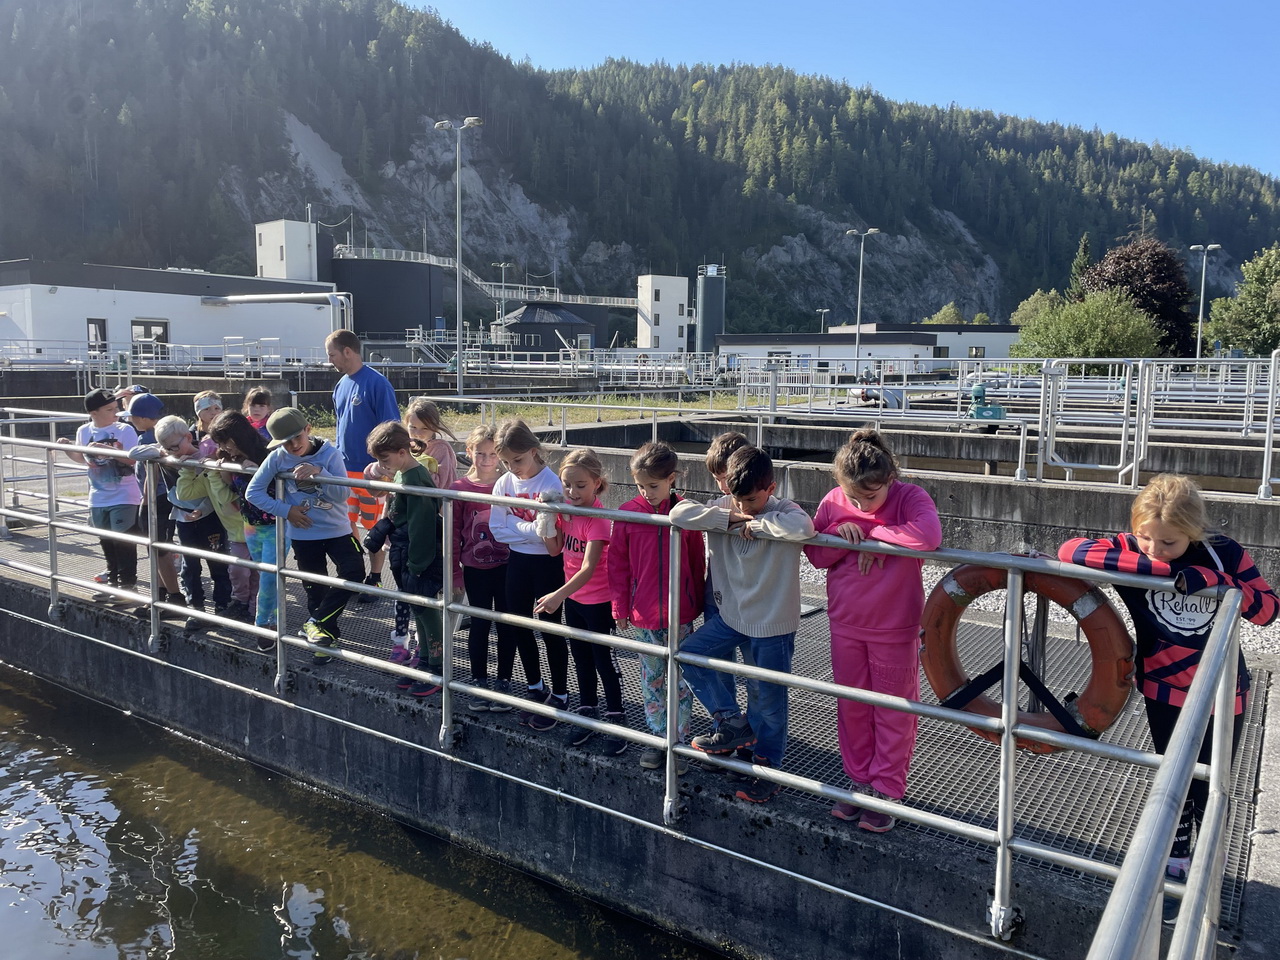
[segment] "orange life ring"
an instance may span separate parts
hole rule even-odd
[[[1063,705],[1085,734],[1096,738],[1114,722],[1124,707],[1133,684],[1135,648],[1123,622],[1102,591],[1092,583],[1068,577],[1027,572],[1024,581],[1025,588],[1058,604],[1074,616],[1089,641],[1092,664],[1088,684],[1079,695]],[[922,616],[921,663],[931,687],[942,702],[969,684],[957,652],[957,627],[964,609],[981,595],[1006,586],[1006,571],[994,568],[963,564],[949,572],[930,594]],[[1063,725],[1051,713],[1019,711],[1018,722],[1051,730],[1064,731]],[[1000,717],[1001,705],[980,693],[962,708],[985,717]],[[1019,738],[1018,747],[1037,753],[1051,753],[1060,748]],[[999,734],[975,729],[978,736],[999,743]]]

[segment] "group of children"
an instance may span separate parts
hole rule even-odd
[[[668,645],[671,537],[679,539],[678,646],[684,653],[789,673],[800,616],[799,557],[825,571],[834,682],[912,700],[919,697],[919,632],[924,599],[921,559],[811,544],[814,533],[930,551],[943,537],[936,505],[922,487],[903,481],[884,437],[866,428],[852,434],[833,459],[834,486],[812,517],[778,492],[771,459],[737,432],[714,438],[705,461],[723,496],[704,505],[680,497],[678,454],[665,442],[646,443],[629,461],[637,496],[621,505],[621,512],[670,517],[671,525],[617,521],[470,499],[453,499],[453,571],[443,570],[441,499],[400,492],[389,497],[381,520],[363,539],[366,550],[389,545],[392,572],[401,591],[434,598],[447,587],[474,606],[601,634],[627,631],[658,647]],[[190,427],[147,393],[134,399],[122,425],[111,393],[95,390],[84,403],[91,419],[77,434],[78,445],[130,449],[130,456],[215,457],[259,470],[251,476],[215,470],[164,470],[157,491],[173,509],[159,519],[161,535],[176,526],[180,542],[211,547],[224,531],[234,553],[272,564],[275,517],[283,517],[299,570],[324,575],[331,560],[339,578],[358,583],[364,575],[361,548],[344,509],[348,489],[324,479],[346,475],[341,456],[291,407],[270,414],[249,396],[244,412],[222,412],[216,397],[196,397],[197,424]],[[1210,529],[1201,493],[1186,477],[1153,478],[1133,502],[1129,533],[1102,540],[1075,539],[1060,547],[1062,561],[1174,579],[1173,592],[1117,587],[1134,620],[1138,681],[1156,750],[1166,749],[1219,606],[1212,596],[1188,603],[1185,596],[1219,585],[1243,590],[1242,617],[1264,626],[1277,618],[1280,602],[1243,547]],[[418,398],[399,422],[386,422],[370,433],[368,479],[597,509],[610,481],[594,451],[574,449],[552,470],[537,435],[520,419],[476,427],[464,441],[471,466],[462,477],[436,405]],[[674,719],[667,716],[668,663],[663,656],[640,656],[640,696],[648,729],[663,738],[674,721],[677,739],[701,751],[777,768],[783,763],[788,740],[788,687],[751,679],[744,712],[733,675],[700,666],[684,666]],[[467,634],[473,684],[511,696],[516,655],[520,656],[528,701],[565,709],[569,702],[568,665],[573,656],[580,715],[625,725],[623,685],[613,647],[475,616]],[[859,805],[857,796],[902,799],[916,737],[916,715],[840,698],[836,734],[854,802],[836,802],[831,815],[877,833],[894,828],[894,817]],[[124,531],[137,524],[142,491],[129,460],[72,456],[88,464],[94,526]],[[421,605],[397,604],[391,659],[439,674],[442,661],[441,617]],[[308,582],[306,635],[320,646],[332,646],[340,635],[337,621],[352,592]],[[274,578],[228,577],[225,565],[213,563],[214,602],[238,603],[255,591],[257,624],[275,625]],[[1207,785],[1194,782],[1167,868],[1170,878],[1185,879],[1194,831],[1204,813]],[[136,584],[134,548],[103,539],[108,583],[127,589]],[[778,791],[769,779],[736,775],[739,798],[764,803]],[[201,605],[199,566],[183,561],[181,585],[187,604]],[[1250,680],[1241,657],[1233,733],[1237,741]],[[709,733],[690,737],[694,695],[712,718]],[[521,710],[519,721],[540,732],[556,726],[555,717]],[[417,697],[431,696],[440,686],[406,677],[396,683]],[[511,710],[507,702],[476,697],[466,703],[474,712]],[[593,737],[592,729],[574,725],[567,742],[580,747]],[[651,770],[663,764],[662,750],[646,749],[638,762]],[[604,735],[603,753],[622,754],[628,741]],[[489,636],[497,627],[496,674],[489,675]],[[418,656],[410,658],[410,619],[419,635]]]

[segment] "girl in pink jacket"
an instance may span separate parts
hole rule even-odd
[[[808,545],[804,551],[815,566],[826,570],[834,681],[839,684],[911,699],[919,699],[918,660],[920,620],[924,603],[921,560]],[[918,550],[935,550],[941,543],[940,521],[934,502],[922,488],[900,481],[895,459],[877,430],[865,429],[853,433],[835,457],[832,471],[839,486],[824,497],[815,517],[816,533],[840,536],[852,543],[876,540]],[[853,782],[853,792],[901,800],[916,739],[917,716],[842,699],[838,700],[838,736],[845,772]],[[831,814],[875,833],[893,829],[895,818],[838,801]]]
[[[634,625],[641,640],[663,646],[667,644],[668,614],[668,551],[671,536],[681,537],[679,620],[681,640],[691,631],[692,623],[702,611],[705,588],[705,550],[701,531],[619,522],[613,524],[608,571],[614,616],[619,632]],[[623,511],[665,516],[681,499],[672,489],[677,480],[679,461],[676,451],[664,442],[654,442],[643,445],[630,460],[630,470],[640,494],[620,507]],[[652,733],[665,737],[667,728],[666,691],[667,664],[665,658],[640,655],[641,683],[646,721]],[[688,742],[693,695],[684,679],[680,681],[677,725],[680,742]],[[660,769],[665,759],[663,751],[649,747],[641,753],[640,765],[647,769]]]

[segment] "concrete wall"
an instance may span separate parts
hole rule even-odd
[[[378,732],[433,748],[439,721],[438,705],[409,702],[339,663],[320,670],[301,664],[291,671],[286,700],[272,693],[274,659],[217,638],[172,634],[160,655],[145,656],[144,624],[120,614],[74,602],[65,605],[59,626],[49,625],[43,589],[8,582],[0,596],[0,659],[274,769],[368,804],[418,826],[705,944],[749,957],[924,957],[954,960],[1002,956],[986,942],[983,920],[993,867],[982,852],[903,829],[880,837],[846,827],[813,805],[784,796],[759,809],[732,799],[732,784],[716,774],[696,770],[682,781],[683,817],[673,830],[652,830],[565,800],[552,791],[562,790],[651,823],[661,824],[661,781],[636,765],[634,750],[617,759],[564,748],[558,735],[542,737],[460,712],[455,718],[460,742],[448,753],[391,743]],[[1019,948],[1052,958],[1083,957],[1101,909],[1102,887],[1067,882],[1047,871],[1019,867],[1015,895],[1033,917],[1016,941]],[[688,842],[716,844],[969,931],[977,940],[963,939]],[[545,792],[472,767],[488,764],[551,789]],[[326,712],[354,726],[343,726],[316,713]]]

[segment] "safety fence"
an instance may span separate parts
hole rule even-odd
[[[43,492],[30,494],[44,509],[26,509],[15,492],[13,506],[0,507],[7,520],[46,527],[47,564],[0,555],[0,565],[49,579],[50,620],[58,619],[64,587],[86,588],[143,605],[149,612],[152,654],[160,660],[161,614],[174,612],[275,643],[275,697],[288,700],[287,653],[299,650],[442,686],[437,747],[396,740],[405,747],[454,758],[456,695],[480,698],[664,751],[662,822],[633,817],[558,790],[556,796],[699,845],[730,857],[968,939],[998,945],[1015,955],[1031,956],[1009,944],[1017,921],[1012,901],[1014,857],[1019,855],[1115,882],[1090,953],[1090,958],[1152,957],[1159,941],[1162,896],[1183,899],[1170,957],[1206,957],[1213,953],[1222,876],[1231,751],[1230,724],[1216,724],[1211,764],[1195,761],[1214,706],[1221,717],[1231,715],[1236,682],[1239,590],[1205,591],[1220,598],[1221,608],[1170,746],[1164,756],[1034,726],[1019,719],[1019,670],[1026,633],[1023,580],[1030,573],[1053,574],[1099,583],[1165,590],[1174,589],[1169,580],[1092,570],[1046,559],[946,549],[922,553],[867,540],[855,546],[837,537],[815,536],[811,544],[954,564],[974,564],[1005,571],[1007,590],[1003,622],[1003,669],[1000,716],[992,717],[679,651],[680,537],[668,537],[667,575],[668,645],[663,648],[612,634],[601,634],[440,598],[430,598],[284,567],[285,525],[282,517],[276,522],[278,564],[259,563],[180,544],[155,542],[149,536],[113,533],[67,518],[67,499],[58,493],[60,452],[124,458],[125,452],[0,436],[0,445],[21,453],[24,465],[43,463],[43,470],[10,479],[11,489],[43,483]],[[454,631],[461,616],[478,617],[610,647],[614,650],[665,658],[672,674],[666,686],[668,716],[677,716],[681,665],[704,667],[750,681],[761,681],[967,727],[999,737],[998,809],[994,830],[770,767],[697,752],[678,740],[677,724],[670,723],[663,738],[459,680],[454,671]],[[833,801],[842,801],[993,848],[995,865],[993,891],[987,917],[990,938],[772,864],[766,860],[689,837],[679,829],[678,761],[693,758]],[[1060,850],[1018,835],[1015,803],[1018,788],[1015,755],[1019,740],[1095,755],[1157,771],[1150,794],[1121,867]],[[426,607],[443,619],[443,670],[439,675],[338,647],[321,646],[288,632],[288,581],[329,586]],[[280,606],[273,631],[161,601],[156,547],[193,559],[249,568],[276,579]],[[59,537],[70,534],[124,542],[146,549],[150,564],[150,594],[133,592],[69,575],[59,569]],[[323,483],[450,501],[468,501],[662,527],[671,525],[667,517],[444,490],[323,476]],[[1210,798],[1194,864],[1185,885],[1164,879],[1165,860],[1191,778],[1208,779]],[[146,462],[148,530],[158,530],[155,485],[158,461]],[[444,570],[453,567],[453,510],[442,509]],[[169,459],[163,462],[178,468],[211,469],[207,463]],[[482,769],[506,780],[520,779],[496,767]],[[246,472],[227,463],[217,470]],[[551,789],[522,779],[530,789]]]

